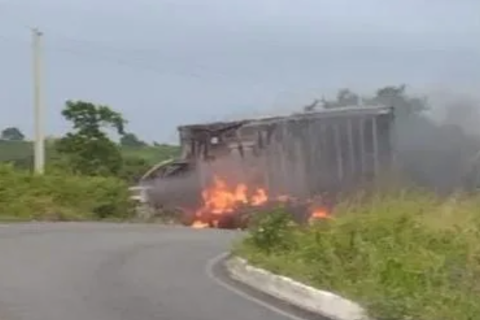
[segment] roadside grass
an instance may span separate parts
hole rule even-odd
[[[246,238],[234,248],[234,253],[247,259],[250,263],[282,275],[288,276],[321,289],[331,291],[357,302],[364,307],[372,318],[387,320],[465,320],[480,319],[480,198],[458,195],[443,200],[431,194],[415,191],[399,191],[368,198],[362,197],[342,203],[334,211],[331,219],[320,220],[307,227],[297,225],[290,219],[291,215],[282,208],[268,212],[259,213]]]
[[[33,175],[28,171],[19,170],[10,165],[0,165],[0,221],[4,222],[35,221],[71,221],[94,220],[124,220],[132,217],[134,209],[126,183],[117,178],[91,177],[77,176],[65,173],[51,173],[40,176]]]

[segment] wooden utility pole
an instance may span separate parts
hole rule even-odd
[[[41,42],[42,32],[35,28],[36,29],[32,29],[32,41],[33,63],[33,75],[34,97],[34,172],[37,174],[43,174],[45,170],[45,144],[43,116],[44,111],[42,101],[42,79],[41,56]]]

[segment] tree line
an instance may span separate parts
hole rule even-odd
[[[480,149],[480,140],[464,131],[461,126],[435,123],[424,112],[432,109],[428,97],[412,95],[405,85],[381,87],[369,95],[361,95],[348,88],[339,90],[335,97],[318,99],[303,107],[303,111],[308,112],[320,109],[338,108],[352,106],[386,106],[394,108],[396,121],[396,149],[399,162],[410,175],[423,185],[441,185],[446,187],[453,186],[468,169],[469,161]],[[179,147],[155,143],[149,144],[127,129],[127,122],[122,114],[108,106],[100,105],[84,101],[68,101],[62,112],[63,118],[71,124],[71,130],[62,137],[47,140],[48,168],[58,170],[66,170],[74,174],[93,176],[118,176],[130,182],[134,181],[153,165],[159,162],[179,155]],[[25,136],[18,128],[10,127],[3,130],[0,137],[0,162],[5,161],[13,162],[18,168],[32,168],[32,145],[25,141]],[[456,110],[456,106],[452,106],[451,110]],[[110,137],[119,138],[114,140]]]
[[[142,140],[135,134],[126,130],[127,121],[121,113],[105,105],[99,105],[84,101],[67,101],[61,113],[64,119],[71,125],[71,130],[61,137],[46,140],[47,170],[63,170],[75,175],[94,176],[115,176],[120,177],[130,182],[134,182],[153,165],[168,158],[177,156],[179,152],[179,146],[154,143],[150,144]],[[0,162],[12,162],[16,168],[31,169],[33,160],[33,147],[21,130],[15,127],[9,127],[2,130],[0,136]],[[119,138],[114,140],[112,137]]]
[[[406,85],[399,85],[397,86],[387,86],[377,89],[373,95],[361,95],[347,88],[340,89],[337,93],[335,98],[328,99],[324,97],[320,99],[316,99],[310,104],[305,106],[303,110],[307,112],[316,110],[320,108],[327,109],[358,106],[380,106],[391,107],[395,109],[396,116],[402,118],[406,116],[419,115],[430,109],[430,106],[427,97],[421,96],[414,96],[408,93]]]
[[[384,106],[393,108],[395,116],[395,148],[397,163],[405,176],[418,185],[446,192],[465,187],[466,183],[474,187],[480,185],[480,137],[469,131],[466,125],[460,119],[470,117],[478,119],[476,112],[479,106],[461,99],[444,103],[449,118],[442,121],[434,121],[428,116],[427,111],[435,111],[435,107],[426,96],[420,96],[409,93],[406,85],[380,87],[372,95],[361,95],[349,89],[341,89],[333,99],[318,99],[303,108],[306,112],[321,108],[327,109],[351,106]],[[476,181],[467,182],[472,179]]]

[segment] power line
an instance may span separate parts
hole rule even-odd
[[[126,48],[101,41],[80,39],[65,35],[55,30],[46,30],[47,35],[45,46],[45,50],[50,50],[62,52],[80,57],[103,61],[135,69],[151,72],[162,75],[168,75],[185,76],[198,79],[205,79],[207,74],[216,78],[220,78],[224,80],[230,80],[236,77],[235,74],[231,74],[212,69],[211,67],[200,64],[196,61],[189,61],[188,64],[189,71],[167,71],[156,64],[145,61],[145,55],[161,55],[160,51]],[[257,90],[265,84],[257,80],[253,81],[249,79],[248,83],[252,90]],[[63,44],[70,42],[78,44],[95,52],[90,52]],[[32,30],[32,27],[22,21],[17,20],[16,25],[25,29]],[[134,58],[130,58],[118,57],[118,53],[138,56]],[[160,57],[163,64],[175,58]],[[49,40],[60,41],[63,45],[56,45]],[[112,51],[108,54],[99,53],[105,50]],[[192,69],[199,71],[190,71]]]
[[[161,69],[158,66],[142,62],[137,60],[127,59],[120,58],[96,53],[92,54],[92,53],[76,50],[69,48],[54,48],[54,51],[62,52],[70,54],[84,58],[87,57],[91,59],[104,61],[116,64],[118,65],[130,67],[135,69],[139,69],[152,72],[164,75],[169,73]],[[183,74],[197,78],[204,78],[200,74],[189,72]],[[182,73],[175,72],[177,75]]]
[[[147,50],[134,50],[123,48],[102,42],[93,40],[77,39],[52,30],[47,32],[49,38],[55,41],[59,39],[64,41],[68,41],[82,45],[82,47],[89,47],[97,52],[93,53],[82,50],[74,49],[67,46],[60,46],[52,44],[46,44],[45,49],[68,53],[74,55],[114,63],[120,65],[144,70],[154,72],[158,74],[167,74],[167,72],[163,71],[156,65],[135,59],[127,59],[116,56],[101,54],[98,53],[99,49],[105,50],[106,49],[113,52],[120,52],[130,54],[137,54],[141,53],[148,54],[154,54],[158,55],[158,52]],[[205,78],[198,73],[189,71],[190,72],[177,73],[173,73],[178,75],[182,74],[196,78]],[[17,20],[16,24],[20,27],[31,31],[33,28],[27,24]],[[216,72],[214,72],[216,76],[231,78],[230,76]],[[198,62],[195,67],[202,69],[209,69],[204,66],[198,65]],[[7,41],[14,41],[12,38]],[[142,57],[143,60],[146,57]],[[164,57],[162,60],[165,61]]]
[[[5,42],[19,44],[25,45],[29,44],[27,42],[16,39],[2,35],[0,33],[0,40],[1,40]]]
[[[235,74],[230,74],[218,71],[195,62],[192,67],[190,60],[188,64],[189,69],[200,70],[204,70],[199,72],[190,70],[186,71],[168,71],[161,67],[157,64],[146,61],[144,56],[138,56],[134,58],[128,58],[120,57],[115,54],[105,54],[99,52],[106,49],[112,52],[132,55],[134,52],[136,56],[140,53],[147,54],[158,55],[159,52],[148,50],[134,50],[123,48],[102,42],[93,40],[78,39],[56,32],[47,32],[46,43],[44,44],[45,50],[70,54],[79,57],[102,61],[134,69],[152,72],[161,75],[168,75],[185,76],[198,79],[205,79],[206,75],[221,78],[223,81],[235,78]],[[257,91],[265,84],[256,80],[247,82],[252,91]],[[68,41],[82,45],[82,50],[71,46],[64,46]],[[18,21],[17,26],[31,31],[33,29],[26,24]],[[0,35],[4,40],[24,44],[25,42],[14,39],[4,37]],[[165,64],[167,59],[163,56],[160,60]],[[89,52],[89,49],[95,52]]]
[[[79,56],[83,56],[114,63],[125,66],[137,68],[162,74],[168,74],[185,75],[197,78],[204,78],[206,77],[198,72],[187,71],[189,72],[167,72],[161,68],[156,64],[146,61],[145,56],[137,55],[142,53],[144,54],[157,55],[158,57],[159,52],[150,50],[131,50],[124,48],[114,47],[110,45],[105,45],[101,42],[85,40],[81,40],[64,36],[59,37],[57,36],[54,38],[67,40],[83,45],[81,50],[67,46],[56,46],[52,45],[49,47],[56,51],[60,51]],[[195,62],[192,67],[195,69],[199,69],[207,71],[208,73],[218,77],[231,79],[232,75],[216,71],[214,71],[210,68]],[[111,52],[120,53],[120,55],[113,55],[110,53],[105,54],[99,52],[99,48],[110,50]],[[158,58],[165,64],[169,59],[165,57]],[[130,58],[120,57],[125,53],[131,56]],[[86,48],[95,51],[93,52],[83,49]],[[132,58],[132,53],[136,56]],[[191,62],[188,63],[191,67]]]
[[[205,74],[199,72],[191,71],[177,72],[179,71],[169,71],[162,69],[159,65],[150,63],[145,61],[144,57],[134,59],[115,56],[115,55],[99,53],[95,47],[90,47],[95,51],[82,50],[76,49],[66,46],[46,42],[43,49],[55,52],[61,52],[73,55],[82,58],[86,58],[94,60],[106,62],[138,70],[146,71],[161,75],[166,75],[185,76],[202,80],[206,78]],[[203,69],[210,75],[223,79],[223,81],[232,79],[234,76],[213,70],[207,67],[199,65],[197,64],[193,66],[193,69]],[[263,85],[263,83],[258,81],[248,82],[252,91],[258,91]],[[1,35],[0,36],[3,40],[25,45],[26,42],[16,39],[9,38]],[[79,40],[79,42],[89,43],[89,41]],[[86,48],[82,45],[82,49]],[[165,63],[165,59],[161,60]],[[48,40],[48,33],[46,37]],[[61,37],[64,39],[67,37]],[[69,38],[73,40],[75,38]]]
[[[155,64],[144,61],[144,57],[140,58],[125,58],[109,54],[104,54],[102,53],[76,49],[66,46],[62,46],[47,44],[44,49],[55,52],[61,52],[77,56],[83,58],[94,60],[107,62],[119,65],[163,75],[168,75],[166,74],[174,75],[187,76],[204,80],[205,76],[197,72],[188,71],[182,72],[175,72],[167,71]],[[230,79],[233,77],[227,74],[217,72],[197,64],[192,68],[197,69],[202,69],[207,70],[208,73],[218,77]],[[15,39],[0,35],[0,40],[18,44],[26,45],[29,43],[16,39]],[[165,58],[161,60],[165,62]]]
[[[162,75],[169,75],[186,76],[199,79],[206,79],[204,72],[186,71],[168,71],[156,64],[145,60],[145,57],[140,56],[127,58],[110,54],[100,53],[96,48],[92,47],[88,48],[94,51],[94,52],[87,50],[75,48],[68,46],[62,46],[50,44],[47,48],[54,51],[67,53],[73,55],[83,58],[87,58],[111,63],[132,68],[151,72]],[[211,76],[220,78],[224,80],[229,80],[235,77],[234,75],[213,70],[209,67],[197,63],[194,64],[188,68],[192,69],[202,70]],[[251,88],[257,88],[263,84],[257,80]],[[165,64],[167,63],[167,59],[163,58],[160,60]],[[150,51],[143,51],[146,53],[157,53]],[[112,51],[117,50],[112,47]]]
[[[106,43],[102,41],[80,39],[69,36],[56,31],[47,29],[47,37],[46,41],[53,40],[63,40],[64,43],[69,41],[73,43],[81,44],[83,48],[88,47],[96,52],[94,53],[76,49],[69,46],[60,46],[50,43],[45,43],[45,50],[52,50],[66,53],[81,57],[86,57],[97,60],[113,63],[119,65],[163,75],[169,74],[171,75],[186,76],[199,79],[205,79],[205,75],[198,72],[187,71],[185,72],[167,72],[155,64],[145,62],[145,57],[127,58],[119,57],[115,55],[99,53],[99,49],[106,50],[117,53],[127,54],[160,55],[159,51],[127,48]],[[208,74],[225,79],[230,79],[234,77],[230,74],[223,73],[201,64],[194,62],[193,69],[205,70]],[[15,24],[22,28],[27,29],[30,31],[34,28],[23,22],[18,20]],[[166,62],[168,58],[162,57],[162,62]],[[257,80],[255,87],[261,84]]]

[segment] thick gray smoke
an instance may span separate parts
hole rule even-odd
[[[472,174],[471,170],[474,156],[480,149],[480,102],[472,96],[448,94],[443,92],[429,97],[430,105],[430,110],[418,115],[397,119],[397,149],[398,161],[404,173],[415,182],[423,186],[446,192],[465,187],[466,178]]]
[[[396,98],[385,104],[396,109],[394,132],[394,147],[397,163],[403,176],[418,185],[442,192],[450,192],[464,187],[472,170],[475,156],[480,151],[480,105],[479,100],[467,95],[456,95],[439,92],[428,96],[429,108],[422,112],[403,112],[422,99]],[[278,141],[269,142],[261,157],[242,157],[233,153],[212,163],[197,163],[196,170],[187,170],[181,175],[152,181],[151,197],[159,204],[170,206],[180,205],[184,207],[194,208],[198,205],[200,185],[204,185],[213,175],[218,174],[230,184],[243,183],[253,186],[257,184],[256,177],[268,177],[258,185],[266,185],[271,195],[281,195],[285,194],[302,197],[312,197],[314,190],[331,190],[335,184],[329,181],[329,176],[322,173],[326,171],[331,175],[337,175],[336,169],[331,171],[327,165],[337,161],[335,149],[322,149],[321,137],[327,135],[314,123],[308,126],[301,122],[296,126],[289,129],[287,134],[277,127],[275,135]],[[379,140],[391,138],[380,134]],[[342,150],[348,147],[340,142]],[[356,171],[359,164],[354,164],[355,169],[347,169]],[[347,96],[348,104],[353,96]],[[337,188],[344,189],[345,183]],[[323,169],[319,168],[322,161]]]
[[[344,91],[344,95],[338,95],[336,99],[328,102],[338,107],[351,105],[361,102],[365,105],[374,104],[382,104],[393,107],[396,111],[395,131],[396,135],[395,148],[399,167],[403,176],[418,185],[440,191],[447,192],[465,187],[466,179],[471,175],[475,156],[480,150],[480,98],[465,92],[452,92],[446,89],[429,90],[426,94],[419,92],[414,95],[400,89],[400,94],[391,96],[392,92],[379,96],[364,98],[351,91]],[[416,97],[425,97],[428,109],[421,112],[404,112],[422,103],[423,99]],[[280,111],[278,115],[284,115],[284,111]]]
[[[159,209],[179,209],[188,210],[197,206],[198,202],[198,186],[195,174],[194,172],[186,172],[178,176],[166,178],[155,178],[144,183],[150,187],[148,191],[148,198],[151,205]]]

